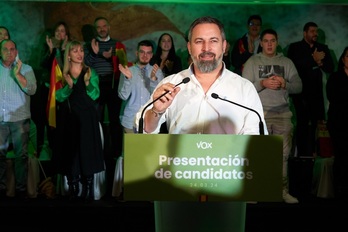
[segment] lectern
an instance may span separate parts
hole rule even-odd
[[[274,135],[221,135],[187,134],[183,135],[165,134],[125,134],[124,148],[124,198],[128,201],[154,201],[155,213],[156,232],[176,232],[233,231],[244,232],[245,225],[246,201],[256,201],[269,202],[282,201],[282,137]]]

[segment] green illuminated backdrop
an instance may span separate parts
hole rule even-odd
[[[123,41],[127,48],[128,61],[134,61],[136,44],[143,39],[149,39],[157,43],[159,35],[166,31],[173,35],[176,48],[178,53],[182,58],[184,65],[186,60],[186,42],[184,38],[191,22],[196,18],[203,15],[210,15],[218,18],[224,23],[228,40],[232,43],[246,32],[246,22],[249,15],[254,14],[260,14],[263,19],[263,29],[272,28],[278,31],[281,49],[285,49],[292,42],[302,40],[302,29],[304,24],[309,21],[314,21],[319,25],[321,34],[320,40],[328,45],[332,52],[333,56],[336,60],[347,45],[348,31],[347,27],[348,17],[348,2],[343,0],[327,1],[322,0],[286,1],[274,1],[270,0],[260,1],[232,1],[228,0],[206,1],[185,0],[179,1],[162,1],[154,0],[150,1],[132,0],[125,1],[95,1],[91,2],[81,1],[1,1],[1,7],[0,24],[9,28],[12,37],[17,43],[21,59],[33,66],[36,70],[40,69],[41,51],[44,45],[44,32],[56,22],[62,20],[68,23],[75,38],[81,39],[81,27],[86,24],[92,24],[95,17],[100,16],[107,17],[111,22],[111,36]]]

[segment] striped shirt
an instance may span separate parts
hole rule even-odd
[[[92,49],[90,52],[86,46],[85,53],[85,64],[89,66],[96,70],[96,71],[101,79],[102,76],[106,76],[109,75],[112,79],[113,69],[113,63],[112,58],[107,59],[103,56],[103,52],[108,51],[109,51],[112,46],[112,51],[115,52],[115,46],[117,41],[113,39],[109,39],[108,41],[103,41],[97,40],[99,46],[99,50],[98,54],[95,54]]]
[[[0,60],[0,122],[15,122],[30,118],[31,117],[30,106],[30,95],[34,95],[37,87],[35,75],[31,66],[24,64],[23,63],[20,72],[27,80],[27,86],[24,88],[21,87],[15,79],[13,71],[15,64],[14,62],[10,67],[5,67]]]

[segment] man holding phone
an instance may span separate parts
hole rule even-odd
[[[9,39],[4,39],[0,44],[1,53],[0,76],[0,107],[2,111],[0,115],[0,197],[5,197],[7,188],[6,183],[6,170],[7,166],[6,157],[10,142],[13,144],[14,153],[15,157],[14,162],[15,162],[16,196],[22,199],[27,197],[28,163],[28,149],[31,113],[30,110],[30,96],[35,94],[37,86],[35,76],[32,67],[19,61],[17,48],[15,42]]]

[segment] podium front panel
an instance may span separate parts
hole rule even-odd
[[[169,134],[125,134],[124,149],[124,200],[176,201],[199,201],[203,198],[207,201],[282,201],[282,137],[273,135],[223,135],[187,134],[183,135]]]

